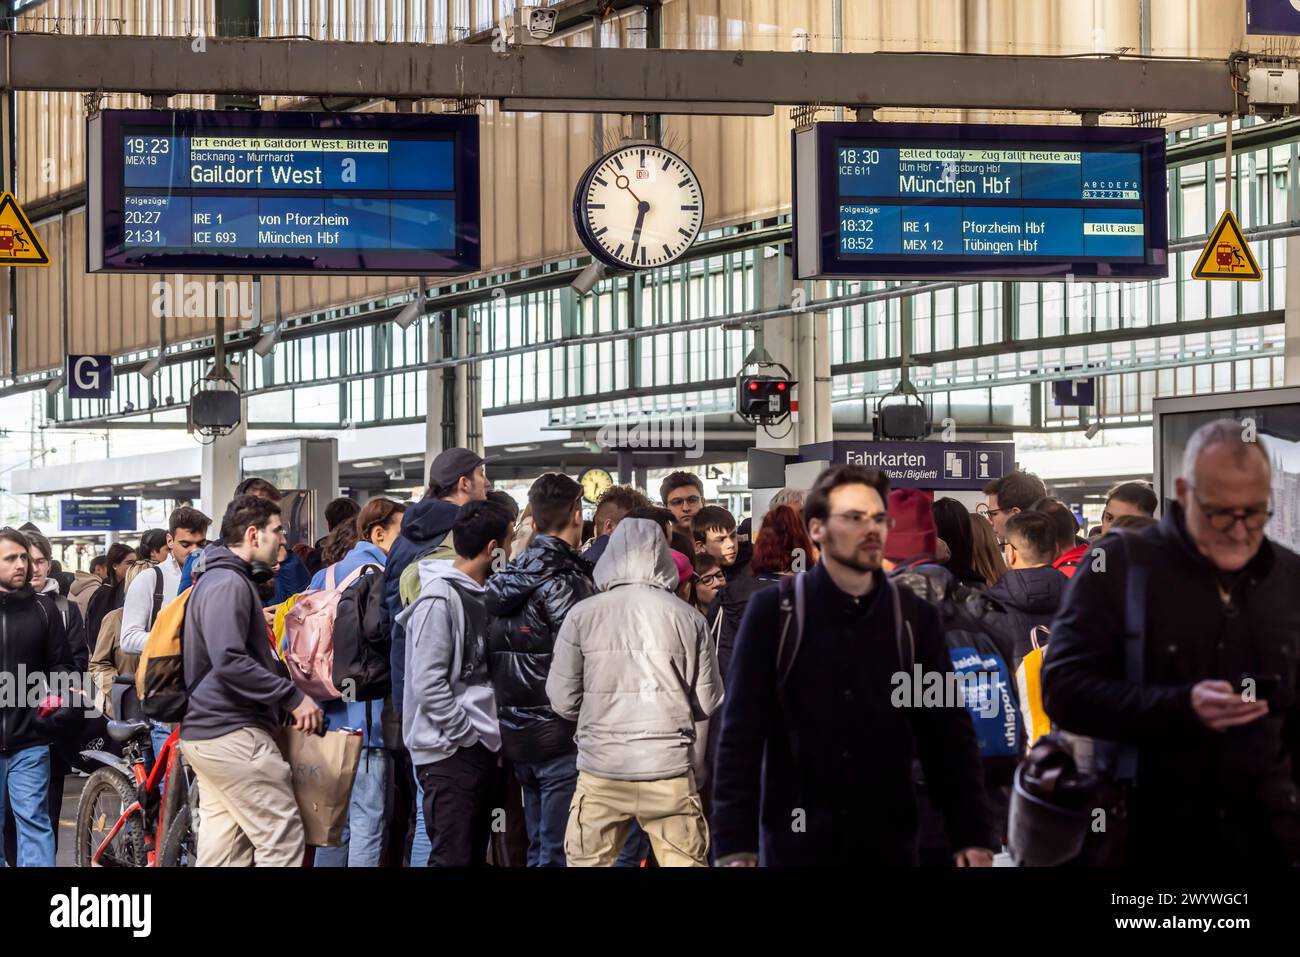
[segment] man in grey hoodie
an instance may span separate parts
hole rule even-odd
[[[273,736],[287,712],[299,732],[320,733],[324,715],[314,701],[296,688],[273,653],[257,585],[274,577],[273,566],[285,534],[278,503],[247,494],[232,500],[221,523],[222,544],[205,548],[202,573],[188,601],[183,632],[184,678],[190,695],[180,734],[182,752],[199,780],[201,823],[197,852],[197,866],[301,866],[304,853],[304,833],[289,769]]]
[[[512,519],[504,507],[492,501],[471,501],[463,505],[450,533],[457,557],[451,562],[430,557],[419,562],[420,594],[396,619],[406,636],[402,730],[423,794],[424,823],[432,846],[428,866],[464,867],[484,865],[491,836],[492,810],[501,785],[497,756],[501,743],[494,693],[489,677],[484,583],[495,560],[503,563],[509,559]]]
[[[558,634],[545,690],[557,715],[576,722],[578,782],[564,841],[568,866],[608,866],[614,864],[634,819],[645,831],[661,866],[706,866],[708,833],[692,767],[700,756],[695,727],[716,710],[724,698],[713,646],[703,615],[673,594],[680,579],[660,525],[648,519],[624,518],[615,529],[593,575],[599,593],[572,606]]]

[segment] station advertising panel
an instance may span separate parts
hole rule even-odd
[[[282,274],[458,274],[480,269],[479,136],[477,116],[448,115],[147,110],[102,112],[88,121],[89,212],[87,261],[89,271]]]
[[[865,123],[821,123],[793,133],[795,257],[797,277],[1012,279],[1030,281],[1058,279],[1102,280],[1163,278],[1168,274],[1165,139],[1162,131],[1137,128]]]

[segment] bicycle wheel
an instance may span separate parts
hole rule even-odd
[[[85,783],[79,802],[76,829],[75,861],[78,867],[91,866],[91,858],[125,811],[137,799],[134,784],[114,768],[100,767],[92,773]],[[143,867],[147,864],[142,817],[137,812],[128,819],[101,856],[98,866]]]
[[[178,806],[169,822],[159,847],[159,867],[194,867],[199,858],[199,824],[197,811],[199,804],[199,781],[195,778],[194,769],[182,761],[176,764],[181,774],[177,775],[177,787],[175,791]]]
[[[158,857],[158,867],[195,867],[197,856],[197,833],[191,826],[191,807],[186,803],[178,811],[170,823],[161,845]]]

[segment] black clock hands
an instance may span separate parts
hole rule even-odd
[[[631,261],[635,260],[641,232],[645,217],[649,209],[649,202],[642,201],[638,201],[638,215],[631,238],[632,247],[631,252]]]
[[[630,178],[624,175],[619,175],[615,177],[615,184],[617,188],[622,189],[628,192],[639,204],[643,203],[630,188]]]

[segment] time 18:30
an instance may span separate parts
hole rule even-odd
[[[854,166],[871,166],[880,162],[880,153],[878,149],[839,148],[839,163]]]

